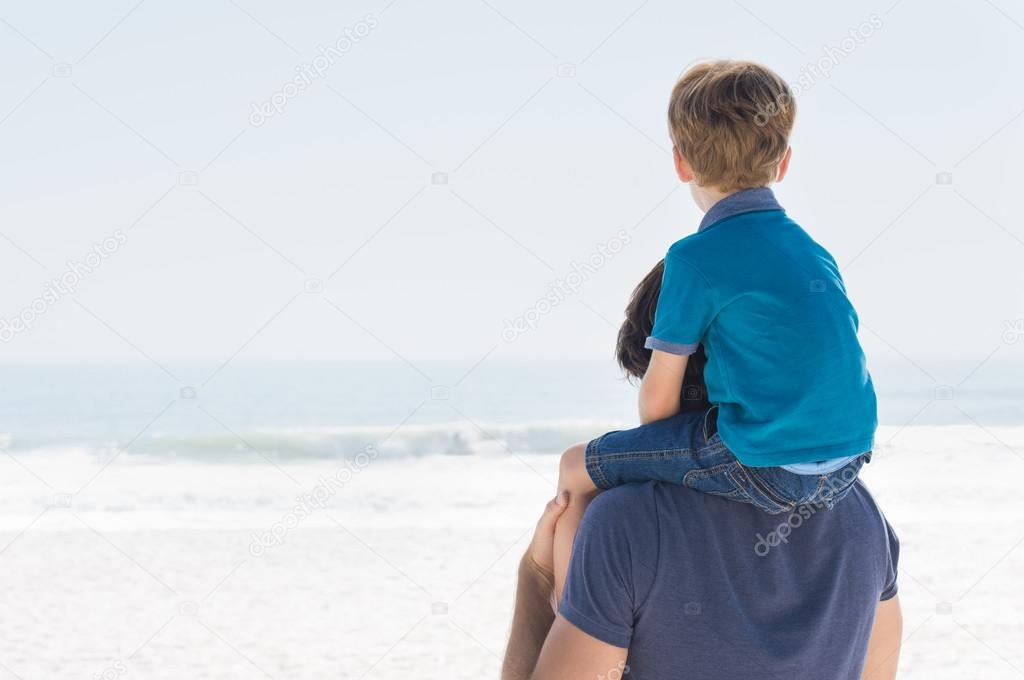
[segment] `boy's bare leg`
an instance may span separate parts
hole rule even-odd
[[[584,455],[587,444],[578,444],[569,448],[562,456],[560,464],[558,492],[569,491],[569,504],[557,521],[555,528],[554,543],[554,604],[556,608],[561,599],[570,560],[575,534],[588,504],[599,491],[593,483],[586,469]]]

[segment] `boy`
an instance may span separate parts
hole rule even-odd
[[[768,185],[784,179],[792,156],[788,141],[796,114],[792,93],[784,81],[770,69],[750,62],[718,61],[696,65],[683,75],[672,92],[668,115],[676,173],[705,214],[696,233],[675,242],[667,252],[653,330],[644,347],[653,351],[639,391],[640,428],[610,433],[566,451],[561,460],[559,490],[570,491],[570,507],[559,520],[555,540],[556,593],[560,595],[575,530],[587,503],[598,490],[630,482],[667,481],[752,504],[770,513],[790,512],[800,504],[817,503],[830,507],[845,495],[870,455],[877,421],[875,393],[857,337],[858,320],[834,259],[782,210]],[[711,408],[704,411],[681,410],[681,388],[688,358],[702,343],[708,358],[704,373]]]

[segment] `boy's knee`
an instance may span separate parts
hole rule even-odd
[[[567,489],[571,492],[583,490],[592,485],[589,474],[586,470],[585,458],[586,444],[581,443],[570,447],[561,455],[559,474],[559,489]]]

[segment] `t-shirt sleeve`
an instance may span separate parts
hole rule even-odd
[[[890,524],[886,521],[887,536],[888,542],[888,552],[884,584],[882,592],[880,596],[880,601],[889,600],[897,594],[898,586],[897,582],[900,545],[898,537]]]
[[[636,611],[653,584],[654,565],[657,554],[657,520],[649,485],[630,485],[610,490],[598,496],[588,508],[576,536],[559,612],[569,622],[592,637],[617,647],[628,648],[632,635]],[[637,495],[643,495],[646,502],[638,502]]]
[[[656,310],[654,327],[645,344],[646,349],[658,350],[678,355],[689,355],[695,352],[717,312],[718,306],[714,289],[704,275],[678,253],[674,246],[666,256],[661,289]]]

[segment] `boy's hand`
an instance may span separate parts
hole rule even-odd
[[[688,357],[673,354],[653,349],[651,360],[642,382],[639,395],[639,411],[641,423],[646,424],[676,415],[680,410],[681,393]]]

